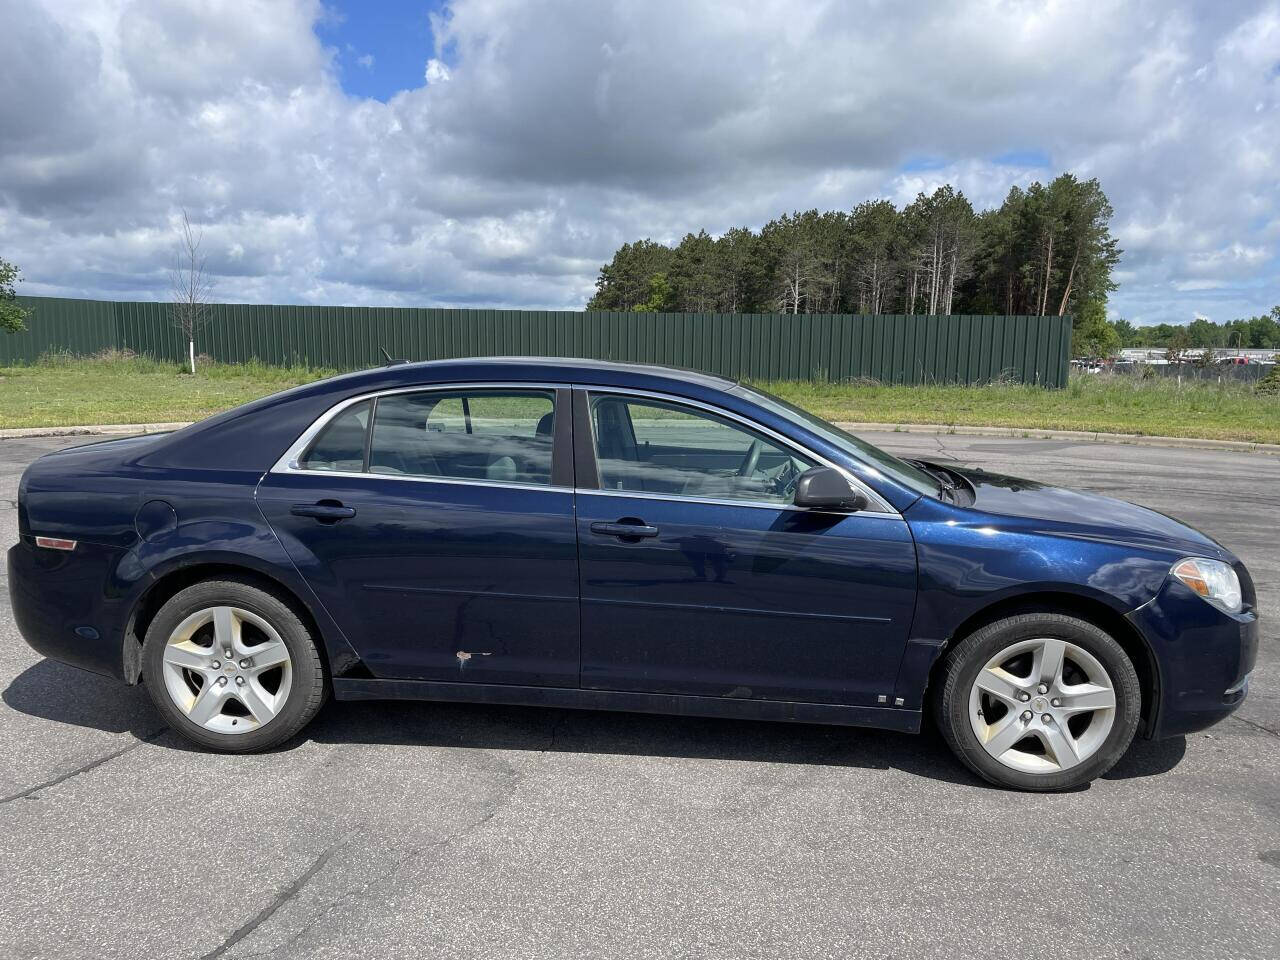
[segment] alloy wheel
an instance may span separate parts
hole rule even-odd
[[[289,651],[278,631],[264,618],[238,606],[217,606],[203,609],[185,618],[169,635],[162,654],[162,670],[166,690],[173,703],[191,721],[214,733],[233,734],[253,732],[271,721],[287,703],[292,681],[292,663]]]
[[[1056,637],[1022,640],[1008,646],[989,659],[974,679],[969,696],[969,718],[972,730],[983,749],[998,762],[1020,772],[1034,774],[1061,773],[1086,761],[1101,749],[1114,725],[1117,699],[1112,679],[1099,660],[1079,645]]]

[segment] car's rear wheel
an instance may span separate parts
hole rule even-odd
[[[250,752],[268,749],[293,736],[312,719],[326,697],[323,666],[312,635],[292,607],[278,597],[250,583],[232,579],[201,582],[176,593],[159,611],[148,628],[143,654],[143,678],[156,707],[174,729],[200,746],[231,752]]]
[[[1084,784],[1108,771],[1126,751],[1137,728],[1141,702],[1140,684],[1132,662],[1114,638],[1092,623],[1061,613],[1015,615],[984,626],[955,646],[942,666],[943,683],[935,701],[936,719],[945,739],[963,762],[982,777],[998,785],[1033,791],[1065,790]]]

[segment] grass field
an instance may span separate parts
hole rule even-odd
[[[278,390],[330,375],[333,371],[274,367],[258,364],[234,365],[211,364],[200,367],[194,377],[177,366],[140,357],[107,355],[95,358],[49,357],[34,365],[0,368],[0,428],[116,423],[143,423],[196,420]]]
[[[1080,375],[1064,391],[1009,384],[969,387],[938,386],[914,387],[796,382],[759,384],[763,388],[830,420],[955,425],[988,425],[1027,429],[1061,429],[1242,440],[1280,443],[1280,395],[1257,395],[1251,385],[1145,380],[1124,376]],[[89,359],[54,357],[32,366],[0,368],[0,428],[194,420],[272,392],[328,375],[334,371],[249,365],[205,364],[193,377],[176,366],[138,357],[110,356]]]
[[[761,387],[828,420],[1074,430],[1280,443],[1280,394],[1257,394],[1251,384],[1178,381],[1165,378],[1142,379],[1126,375],[1074,374],[1067,389],[1053,390],[1018,384],[997,384],[981,387],[844,385],[820,383],[773,383]]]

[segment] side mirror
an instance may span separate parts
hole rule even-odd
[[[831,467],[814,467],[803,473],[796,483],[794,502],[796,506],[808,509],[821,509],[847,511],[857,511],[868,505],[865,495],[855,489],[844,475]]]

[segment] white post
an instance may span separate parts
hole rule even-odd
[[[189,339],[188,343],[189,345],[189,358],[190,372],[194,375],[196,371],[195,364],[194,343],[194,339]]]

